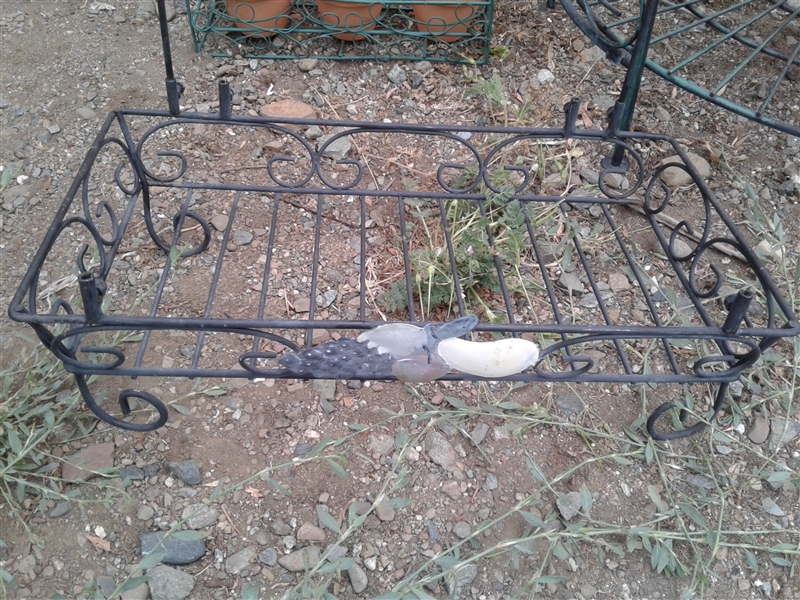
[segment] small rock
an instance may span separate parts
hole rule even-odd
[[[415,72],[411,74],[411,80],[410,84],[412,89],[418,89],[423,84],[424,80],[422,76],[418,73]]]
[[[226,64],[219,67],[216,72],[216,77],[234,76],[238,75],[238,68],[234,65],[230,64]]]
[[[564,290],[569,294],[583,294],[585,290],[584,286],[580,279],[576,274],[564,272],[559,278],[559,283]]]
[[[577,394],[573,392],[568,392],[570,393],[562,394],[556,397],[556,404],[563,414],[567,417],[580,413],[585,409],[585,404],[582,398]]]
[[[36,567],[36,558],[33,554],[29,554],[17,562],[16,570],[23,575],[29,575],[34,572],[34,568]]]
[[[293,303],[294,307],[294,311],[298,313],[305,313],[310,311],[310,299],[301,297],[294,299]]]
[[[87,480],[95,476],[95,472],[103,470],[110,470],[113,466],[113,456],[115,448],[113,441],[104,443],[96,444],[82,449],[73,456],[66,458],[62,464],[62,479],[70,482]]]
[[[385,433],[378,433],[376,434],[370,434],[368,440],[369,448],[373,453],[377,453],[383,456],[387,455],[393,451],[394,447],[394,441],[393,437]]]
[[[489,426],[485,423],[479,423],[473,430],[470,434],[471,441],[477,446],[479,446],[485,438],[489,430]]]
[[[336,389],[336,380],[320,380],[318,379],[313,381],[313,386],[319,395],[321,400],[330,401],[334,400]]]
[[[474,580],[477,576],[478,572],[478,566],[474,563],[469,563],[456,571],[455,574],[449,573],[445,578],[445,583],[448,594],[454,598],[458,598],[462,596],[461,591],[468,587]]]
[[[389,72],[387,76],[390,82],[396,84],[400,84],[406,81],[407,75],[405,71],[396,63]]]
[[[752,427],[748,435],[749,440],[756,444],[762,444],[768,437],[770,429],[770,424],[768,420],[759,415],[755,419]]]
[[[117,587],[117,585],[113,577],[107,576],[98,576],[96,582],[98,587],[102,593],[105,598],[110,598]]]
[[[315,546],[309,546],[309,547],[290,553],[279,558],[278,564],[285,569],[291,572],[300,572],[305,570],[307,564],[309,568],[314,566],[319,561],[319,548]]]
[[[143,480],[145,476],[143,469],[131,465],[119,469],[117,472],[118,477],[123,480],[127,479],[131,481],[138,480]]]
[[[348,570],[348,575],[353,588],[356,593],[360,593],[364,591],[368,584],[368,578],[364,570],[358,564],[353,564]]]
[[[765,511],[772,516],[781,517],[785,516],[785,512],[770,498],[762,498],[762,506]]]
[[[202,504],[192,504],[185,507],[181,515],[182,519],[186,519],[186,525],[191,529],[195,530],[202,529],[215,525],[219,516],[219,512],[211,506],[205,506]]]
[[[415,70],[421,73],[425,73],[433,69],[433,65],[430,61],[424,60],[415,63]]]
[[[307,72],[311,71],[316,68],[319,64],[319,60],[315,58],[306,58],[300,59],[297,63],[298,69],[302,72]]]
[[[139,520],[146,521],[153,518],[155,514],[155,510],[151,506],[147,505],[142,505],[139,509],[137,513],[137,517]]]
[[[199,466],[193,461],[184,461],[180,462],[171,462],[167,464],[172,473],[188,485],[198,485],[201,481]]]
[[[665,184],[671,187],[676,187],[690,184],[693,181],[688,172],[678,167],[671,167],[666,169],[661,173],[660,177]],[[687,152],[687,156],[698,172],[704,179],[710,177],[711,173],[711,168],[709,163],[702,157],[691,152]],[[663,165],[671,163],[683,163],[679,155],[676,155],[663,159],[660,164]]]
[[[342,160],[346,158],[352,146],[349,136],[344,136],[340,137],[326,146],[327,142],[333,138],[336,134],[330,134],[319,137],[317,144],[317,149],[322,152],[322,156],[334,160]]]
[[[84,119],[89,120],[95,118],[96,112],[92,108],[88,107],[84,107],[77,109],[77,115]]]
[[[148,578],[148,582],[151,592],[152,600],[183,600],[191,594],[195,584],[195,580],[193,576],[173,568],[164,565],[160,565],[147,571]]]
[[[608,284],[613,293],[617,293],[629,290],[631,286],[627,277],[624,273],[611,273],[608,278]]]
[[[773,448],[788,444],[800,435],[800,422],[792,420],[787,420],[776,418],[772,418],[772,434],[770,442]]]
[[[379,505],[376,509],[375,513],[380,521],[389,522],[394,520],[395,516],[395,510],[391,507],[383,505]]]
[[[277,563],[278,559],[278,554],[276,548],[267,548],[258,555],[259,561],[264,564],[270,567],[274,567]]]
[[[320,138],[324,133],[321,128],[315,125],[312,125],[306,130],[305,135],[306,139],[312,140]]]
[[[486,479],[486,486],[488,490],[492,491],[496,490],[499,486],[498,480],[495,474],[491,473],[488,473]]]
[[[670,113],[662,107],[657,107],[654,112],[654,115],[657,120],[664,122],[670,121],[671,117]]]
[[[298,456],[303,456],[308,453],[313,449],[313,445],[310,443],[302,443],[295,446],[294,454]]]
[[[225,569],[228,574],[236,575],[248,567],[258,553],[255,547],[251,546],[244,549],[228,558],[225,562]]]
[[[277,520],[269,525],[268,528],[273,534],[280,536],[284,536],[288,535],[292,533],[292,527],[280,520]]]
[[[463,521],[458,521],[453,527],[453,533],[460,539],[465,539],[471,535],[471,528],[467,522]]]
[[[223,231],[227,228],[229,221],[229,217],[226,215],[215,215],[211,220],[211,225],[218,231]]]
[[[303,523],[299,529],[296,536],[298,541],[316,541],[321,542],[325,540],[326,534],[324,530],[310,523]]]
[[[165,554],[162,563],[180,565],[195,562],[204,556],[206,549],[204,539],[197,537],[184,537],[181,531],[168,536],[165,532],[151,532],[140,535],[140,554],[144,556],[154,551]]]
[[[282,100],[263,106],[260,110],[261,115],[265,117],[301,119],[306,119],[313,118],[315,114],[314,108],[305,103],[293,100]]]
[[[69,513],[71,509],[71,505],[69,501],[61,501],[53,509],[50,514],[50,518],[59,518],[64,516]]]
[[[569,492],[568,494],[562,495],[557,499],[557,506],[563,518],[568,521],[577,515],[581,509],[581,503],[580,494],[577,492]]]
[[[540,69],[537,73],[535,77],[536,82],[540,85],[545,85],[554,81],[555,81],[555,75],[548,69]]]
[[[433,430],[427,436],[425,440],[425,445],[426,453],[432,461],[446,469],[452,469],[457,459],[457,454],[446,437],[437,431]]]
[[[246,246],[252,243],[253,238],[253,234],[247,231],[235,231],[232,236],[235,243],[240,246]]]
[[[119,595],[119,600],[148,600],[151,596],[148,584],[145,582],[134,588],[123,592]],[[133,577],[139,577],[143,575],[142,571],[136,570],[130,575]]]

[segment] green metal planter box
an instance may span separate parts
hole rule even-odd
[[[312,57],[339,60],[421,60],[477,64],[486,64],[489,60],[494,1],[419,0],[415,3],[398,0],[368,1],[338,0],[186,0],[195,50],[209,49],[214,56],[228,56],[230,50],[247,58],[275,59]]]

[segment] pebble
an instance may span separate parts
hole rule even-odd
[[[763,498],[761,502],[764,510],[769,514],[777,517],[781,517],[785,516],[785,512],[779,507],[775,501],[770,498]]]
[[[183,600],[191,594],[195,584],[195,580],[193,576],[173,568],[164,565],[160,565],[152,569],[148,570],[147,574],[152,600]]]
[[[772,418],[772,434],[770,442],[772,447],[775,448],[788,444],[800,435],[800,422],[792,420],[786,420],[778,418]]]
[[[218,231],[223,231],[227,228],[229,221],[229,217],[226,215],[215,215],[211,220],[211,225]]]
[[[498,480],[495,474],[489,473],[486,478],[486,486],[488,490],[492,491],[496,490],[499,486]]]
[[[376,509],[375,513],[377,517],[380,521],[389,522],[394,520],[395,516],[395,512],[394,508],[387,506],[383,505],[379,505]]]
[[[766,441],[766,440],[769,435],[770,425],[768,420],[759,415],[755,419],[751,429],[748,435],[749,440],[756,444],[761,444]]]
[[[299,529],[296,536],[298,541],[316,541],[321,542],[325,540],[326,534],[324,530],[310,523],[303,523]]]
[[[564,272],[559,278],[559,283],[566,292],[570,294],[583,294],[585,290],[584,286],[580,279],[576,274]]]
[[[582,398],[577,394],[573,392],[562,394],[556,397],[556,403],[561,412],[567,417],[580,413],[585,409],[585,404]]]
[[[307,563],[309,567],[313,567],[319,560],[319,548],[315,546],[311,546],[295,551],[283,556],[278,559],[278,564],[285,569],[291,572],[300,572],[305,570],[305,564]]]
[[[319,60],[315,58],[305,58],[297,61],[298,69],[302,72],[307,72],[311,71],[316,68],[319,64]]]
[[[261,115],[265,117],[303,119],[314,118],[315,114],[314,108],[305,103],[294,100],[282,100],[263,106],[260,110]]]
[[[278,559],[278,554],[276,548],[268,548],[261,552],[258,556],[260,562],[270,567],[274,567],[277,563]]]
[[[617,293],[629,290],[631,286],[629,281],[627,277],[624,273],[611,273],[608,278],[608,284],[612,292]]]
[[[407,77],[407,73],[396,63],[392,68],[387,75],[389,81],[395,84],[400,84],[406,81]]]
[[[306,130],[305,135],[306,139],[312,140],[320,138],[324,133],[321,128],[315,125],[312,125]]]
[[[53,509],[50,514],[50,518],[59,518],[64,516],[68,514],[71,509],[71,505],[69,501],[61,501]]]
[[[478,566],[474,563],[470,563],[457,570],[454,574],[451,571],[445,578],[445,584],[448,594],[454,599],[459,599],[462,595],[462,591],[470,585],[478,575]]]
[[[253,238],[253,234],[247,231],[235,231],[232,236],[235,243],[240,246],[246,246],[252,243]]]
[[[96,112],[92,108],[88,107],[84,107],[77,109],[77,115],[84,119],[89,120],[95,118]]]
[[[421,86],[424,81],[423,77],[418,73],[415,72],[411,74],[411,80],[410,84],[412,89],[417,89]]]
[[[139,520],[146,521],[153,518],[155,514],[155,509],[148,505],[144,505],[139,508],[137,513],[137,517]]]
[[[424,60],[415,63],[415,70],[421,73],[425,73],[433,69],[433,65],[430,61]]]
[[[326,146],[324,145],[337,134],[331,133],[333,134],[324,135],[319,138],[317,142],[317,149],[322,152],[322,156],[334,160],[342,160],[346,158],[352,146],[349,136],[344,136],[337,139]]]
[[[670,113],[662,107],[657,107],[654,112],[654,115],[657,120],[664,122],[670,121],[671,117]]]
[[[464,521],[458,521],[453,527],[453,533],[460,539],[465,539],[471,535],[471,528],[469,524]]]
[[[118,477],[123,480],[127,479],[132,481],[137,480],[143,480],[145,476],[143,469],[135,466],[125,466],[127,467],[120,468],[117,472]]]
[[[489,430],[488,424],[484,423],[479,423],[473,430],[470,434],[473,443],[478,446],[482,443],[486,436]]]
[[[312,385],[317,392],[321,400],[329,402],[335,399],[336,385],[336,380],[322,380],[318,379],[313,381]]]
[[[114,463],[113,458],[115,447],[113,442],[105,442],[107,443],[96,444],[82,449],[73,456],[68,458],[69,462],[62,462],[62,479],[72,482],[88,480],[95,476],[94,472],[111,469]]]
[[[268,528],[273,534],[280,536],[284,536],[288,535],[292,533],[292,527],[280,520],[277,520],[269,525]]]
[[[313,445],[310,443],[302,443],[295,446],[294,454],[298,456],[302,456],[309,453],[313,449]]]
[[[172,473],[188,485],[198,485],[201,481],[199,466],[193,461],[184,461],[180,462],[171,462],[167,464]]]
[[[568,521],[577,515],[581,509],[581,503],[580,494],[577,492],[569,492],[568,494],[562,495],[557,499],[557,506],[563,518]]]
[[[353,564],[348,570],[348,575],[353,588],[356,593],[360,593],[364,591],[368,584],[368,578],[364,570],[358,564]]]
[[[190,529],[197,530],[212,526],[217,522],[220,512],[211,506],[203,506],[203,504],[192,504],[184,508],[181,517],[186,520],[186,524]]]
[[[660,176],[661,180],[669,187],[676,187],[690,184],[693,181],[689,173],[682,169],[677,167],[671,167],[664,170]],[[703,157],[688,151],[687,156],[702,178],[707,179],[711,174],[711,166]],[[669,163],[683,163],[679,155],[674,155],[662,160],[660,164],[662,166]]]
[[[537,73],[535,77],[536,82],[540,85],[544,85],[555,81],[555,75],[548,69],[540,69]]]
[[[140,538],[140,554],[144,556],[154,551],[158,553],[164,553],[163,563],[178,565],[189,564],[202,558],[206,552],[205,541],[199,537],[187,537],[178,532],[168,536],[165,532],[152,532],[142,534]]]
[[[452,469],[457,459],[457,454],[450,443],[445,436],[437,431],[433,430],[427,436],[425,440],[425,447],[428,457],[435,463],[446,469]]]
[[[96,582],[98,587],[102,593],[105,598],[110,598],[117,587],[117,585],[113,577],[107,576],[98,576]]]
[[[256,547],[250,546],[229,557],[225,562],[225,569],[228,574],[236,575],[248,567],[258,554]]]

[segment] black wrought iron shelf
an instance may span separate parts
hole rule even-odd
[[[521,337],[540,345],[540,357],[530,367],[502,379],[521,381],[702,384],[715,398],[710,417],[720,412],[729,385],[782,338],[800,334],[800,324],[760,260],[678,144],[668,136],[624,131],[624,102],[619,101],[606,130],[580,129],[578,101],[568,103],[563,128],[469,127],[258,118],[233,115],[228,83],[220,84],[219,114],[181,112],[180,89],[173,72],[163,0],[159,1],[169,111],[121,110],[109,113],[11,302],[9,317],[28,325],[73,375],[87,405],[101,420],[128,430],[151,431],[169,419],[165,403],[147,391],[128,389],[119,392],[120,416],[113,416],[90,391],[89,378],[314,378],[314,372],[298,372],[286,358],[334,341],[343,343],[386,323],[437,323],[471,315],[479,320],[470,335],[476,342]],[[706,425],[679,408],[680,427],[662,431],[655,423],[676,404],[665,402],[652,413],[646,426],[653,438],[668,439],[694,434]],[[386,364],[342,360],[324,373],[337,379],[388,379]],[[130,415],[132,398],[152,407],[152,416]],[[439,374],[446,380],[479,380],[461,370]],[[629,74],[622,95],[638,87],[638,77]],[[665,228],[665,215],[677,211],[682,217]]]
[[[210,50],[213,55],[227,57],[229,52],[240,54],[246,59],[284,59],[316,57],[331,60],[409,60],[479,64],[488,64],[495,0],[443,0],[434,4],[401,0],[383,0],[372,3],[365,1],[317,3],[311,0],[284,0],[287,9],[278,16],[262,14],[253,10],[252,5],[235,0],[186,0],[195,51]],[[431,5],[444,12],[430,15]],[[332,12],[337,5],[346,7],[339,13]]]
[[[673,84],[705,100],[755,122],[800,137],[800,3],[796,0],[748,0],[712,3],[707,0],[689,0],[674,2],[667,0],[561,0],[561,4],[578,27],[615,62],[621,62],[628,68],[639,69],[642,63],[649,70]],[[647,46],[647,53],[636,54],[634,46],[642,38]],[[629,100],[632,108],[635,96]]]

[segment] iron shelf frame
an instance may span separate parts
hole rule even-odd
[[[382,202],[395,207],[394,227],[408,309],[402,322],[419,323],[410,219],[413,202],[425,200],[442,228],[446,260],[456,293],[452,316],[465,316],[471,307],[464,301],[453,233],[446,209],[447,202],[464,202],[486,215],[489,196],[502,194],[504,205],[518,211],[527,255],[539,289],[537,305],[550,315],[545,319],[515,316],[521,309],[492,227],[484,225],[484,240],[493,256],[502,323],[483,318],[474,331],[484,339],[499,336],[528,336],[541,342],[542,355],[533,367],[506,380],[541,382],[676,384],[694,383],[717,388],[708,417],[689,424],[689,410],[667,401],[652,412],[646,426],[655,439],[673,439],[699,432],[722,408],[728,388],[778,340],[800,334],[800,324],[763,264],[676,141],[666,136],[621,130],[617,119],[605,131],[579,128],[579,101],[567,104],[563,128],[477,127],[266,118],[232,115],[229,85],[220,84],[219,114],[181,112],[179,104],[181,89],[174,76],[162,0],[159,4],[169,111],[120,110],[109,113],[13,298],[8,316],[29,326],[72,375],[87,405],[101,420],[124,429],[149,432],[167,423],[168,409],[150,392],[126,388],[119,395],[120,418],[101,406],[89,388],[90,377],[296,378],[277,363],[279,354],[313,347],[315,330],[348,337],[385,323],[372,308],[366,284],[366,261],[369,251],[367,206]],[[547,206],[568,221],[577,213],[603,226],[616,264],[629,269],[632,286],[628,302],[641,301],[643,323],[616,323],[590,250],[581,232],[571,228],[563,240],[595,303],[571,315],[564,309],[578,299],[557,282],[542,232],[530,211]],[[194,166],[191,154],[170,146],[170,132],[197,126],[230,134],[236,130],[273,132],[298,151],[278,150],[244,182],[210,180],[202,164]],[[393,148],[391,136],[424,138],[435,174],[435,188],[416,191],[399,186],[382,190],[367,184],[366,169],[358,160],[326,158],[328,149],[344,137],[363,140],[365,136],[379,136],[384,148]],[[266,201],[269,215],[268,238],[256,302],[240,303],[254,313],[238,319],[213,312],[215,300],[240,277],[229,244],[240,205],[251,193]],[[289,198],[302,198],[311,209],[308,318],[269,312],[273,260],[286,217],[295,218]],[[352,206],[349,226],[358,235],[357,288],[345,317],[335,321],[319,316],[314,300],[325,275],[320,267],[328,242],[339,234],[322,235],[330,210]],[[552,143],[601,147],[605,155],[598,166],[598,189],[592,194],[555,194],[515,157],[516,148]],[[125,245],[138,227],[165,259],[149,296],[143,289],[139,295],[148,308],[139,315],[114,309]],[[643,266],[640,248],[628,238],[617,213],[628,205],[642,210],[641,225],[653,234],[663,256],[657,260],[685,300],[679,322],[665,318],[665,298]],[[699,221],[684,220],[670,232],[658,220],[678,192],[662,184],[661,175],[668,168],[685,171],[699,207]],[[180,278],[187,281],[204,270],[213,274],[195,315],[171,314],[173,284]],[[176,332],[196,337],[183,363],[157,366],[160,351],[153,339]],[[218,240],[195,200],[201,194],[227,199],[228,221]],[[41,288],[47,264],[72,264],[78,295]],[[233,335],[248,348],[234,352],[232,364],[209,361],[204,350],[213,334]],[[721,246],[737,254],[746,273],[738,289],[719,299],[724,281]],[[662,372],[651,370],[632,347],[648,342],[663,361]],[[167,189],[178,200],[173,212],[162,216],[154,206],[154,193]],[[315,148],[298,131],[312,125],[337,132]],[[657,165],[642,152],[657,144],[683,161]],[[130,420],[131,399],[141,400],[156,412],[148,422]],[[656,427],[657,421],[675,407],[684,426],[668,431]],[[125,345],[93,341],[107,334],[138,335]],[[516,176],[512,189],[497,187],[496,173]],[[345,365],[341,379],[374,379]],[[435,163],[437,144],[453,147],[448,159]],[[687,254],[678,243],[683,234],[694,235],[695,243]],[[175,260],[207,259],[179,272]],[[157,170],[158,159],[178,165],[169,173]],[[443,380],[480,380],[460,373],[449,373]],[[131,124],[154,121],[136,137]],[[289,164],[299,169],[293,179],[280,170]],[[334,179],[335,167],[348,172],[350,178]],[[688,358],[674,346],[695,348]],[[628,189],[609,182],[627,177]],[[605,359],[589,351],[602,346]]]

